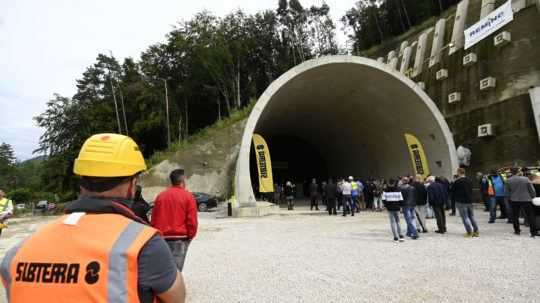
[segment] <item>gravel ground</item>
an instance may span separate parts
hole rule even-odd
[[[424,302],[540,302],[540,238],[532,239],[525,235],[513,236],[511,225],[501,222],[487,225],[487,213],[476,211],[481,230],[481,238],[464,238],[462,225],[458,217],[447,217],[449,234],[441,235],[433,233],[423,234],[419,240],[397,244],[393,243],[386,213],[363,213],[354,217],[329,216],[323,212],[310,212],[305,207],[293,212],[284,211],[284,215],[252,219],[213,219],[211,213],[201,214],[199,236],[191,243],[184,271],[188,292],[188,302]],[[0,254],[26,234],[41,226],[44,222],[16,225],[0,241]],[[434,231],[435,220],[429,220],[428,227]]]
[[[540,238],[531,239],[524,228],[522,237],[513,235],[511,225],[501,222],[487,225],[487,214],[478,209],[476,213],[480,226],[481,238],[463,238],[464,229],[459,217],[447,217],[449,234],[441,235],[434,233],[423,234],[419,240],[395,244],[390,233],[387,213],[363,213],[354,217],[330,217],[324,213],[311,213],[305,209],[292,214],[254,219],[201,219],[200,234],[190,247],[184,271],[190,302],[540,302]],[[434,231],[435,220],[429,220],[428,227]]]

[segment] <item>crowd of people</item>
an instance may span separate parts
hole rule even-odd
[[[451,217],[459,214],[462,220],[466,237],[480,237],[479,225],[475,217],[473,203],[475,199],[473,194],[474,180],[466,176],[465,168],[459,168],[451,181],[444,177],[430,176],[404,176],[387,179],[379,179],[369,178],[365,180],[355,179],[352,175],[347,178],[329,179],[320,183],[314,177],[307,186],[301,186],[305,196],[309,198],[311,211],[318,211],[321,203],[325,207],[329,215],[336,215],[340,209],[343,216],[354,215],[366,210],[373,211],[388,211],[394,242],[403,242],[406,236],[415,240],[419,238],[419,234],[428,232],[426,219],[435,218],[437,228],[436,233],[443,234],[447,233],[446,220],[447,211]],[[530,237],[538,236],[537,217],[540,213],[540,207],[533,205],[533,199],[540,195],[540,174],[534,174],[514,167],[508,173],[502,174],[492,171],[489,175],[478,174],[477,179],[485,211],[490,213],[488,223],[494,223],[496,219],[501,219],[513,224],[515,234],[519,235],[521,231],[519,218],[524,216],[524,224],[529,226]],[[296,183],[288,181],[283,186],[275,184],[276,190],[271,200],[276,203],[287,203],[287,210],[293,210],[298,193]],[[402,234],[400,222],[401,213],[406,224],[406,233]]]

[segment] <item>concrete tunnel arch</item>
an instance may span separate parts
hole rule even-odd
[[[431,174],[450,177],[458,167],[455,146],[452,134],[443,116],[428,95],[413,81],[386,65],[370,59],[356,56],[327,56],[305,62],[293,68],[274,81],[258,99],[246,123],[236,164],[235,191],[238,206],[253,204],[255,199],[250,172],[250,156],[253,133],[259,133],[264,137],[280,135],[290,135],[301,138],[317,148],[329,167],[329,173],[334,176],[376,176],[387,177],[414,172],[404,134],[410,133],[416,136],[424,147]],[[269,154],[272,158],[272,146]]]

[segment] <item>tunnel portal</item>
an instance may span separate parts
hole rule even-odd
[[[414,169],[404,135],[408,133],[416,136],[423,146],[426,154],[431,174],[450,177],[457,167],[454,142],[447,124],[434,103],[414,82],[384,64],[366,58],[350,56],[330,56],[308,61],[292,69],[273,82],[258,100],[246,124],[238,157],[236,175],[236,196],[241,205],[255,202],[252,182],[258,181],[250,168],[256,165],[250,160],[252,133],[258,133],[268,141],[272,162],[276,165],[273,171],[277,178],[305,178],[311,174],[319,174],[318,177],[356,176],[388,177],[413,173]],[[286,174],[293,174],[289,176],[282,175],[283,166],[287,166]],[[306,165],[306,158],[314,167]]]

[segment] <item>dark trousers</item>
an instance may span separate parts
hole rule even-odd
[[[482,200],[485,208],[484,208],[487,212],[489,209],[489,200],[490,198],[488,194],[486,193],[482,193]]]
[[[311,199],[311,205],[310,210],[313,210],[314,206],[316,210],[319,210],[318,205],[318,203],[317,196],[313,196],[312,194]]]
[[[504,219],[504,218],[508,218],[510,214],[507,214],[507,207],[505,201],[505,197],[496,197],[496,205],[498,205],[500,209],[501,214],[499,218]]]
[[[187,240],[173,240],[175,241],[167,240],[166,242],[168,245],[174,258],[176,264],[179,271],[182,272],[184,265],[185,260],[187,253],[188,248],[191,241],[186,239]]]
[[[536,224],[534,208],[532,202],[527,202],[511,201],[510,203],[511,205],[513,221],[514,232],[519,233],[520,231],[520,226],[519,219],[522,208],[525,213],[526,218],[528,218],[530,233],[535,236],[536,232]]]
[[[351,197],[350,195],[344,195],[343,198],[343,206],[342,204],[343,210],[343,216],[345,216],[350,212],[352,216],[354,216],[354,212],[355,206],[353,206],[354,202]]]
[[[372,195],[367,195],[365,196],[366,202],[366,208],[369,209],[373,209],[374,196]]]
[[[443,233],[446,232],[446,227],[445,206],[444,204],[439,204],[441,205],[433,205],[433,208],[437,223],[438,230]]]
[[[334,198],[328,198],[327,200],[327,204],[329,215],[335,215],[337,214],[336,205],[336,199]]]

